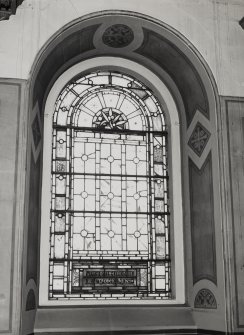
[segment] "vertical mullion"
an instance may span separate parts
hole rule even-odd
[[[101,236],[100,217],[95,216],[95,249],[98,251],[100,251],[101,247]],[[102,173],[101,172],[101,144],[99,143],[95,143],[95,172],[98,174]],[[100,176],[95,179],[95,207],[96,211],[100,211],[100,184],[101,178]]]
[[[127,194],[126,187],[126,180],[127,178],[123,176],[126,176],[126,147],[125,142],[123,143],[121,147],[121,172],[123,177],[121,179],[122,191],[121,195],[122,205],[122,211],[125,212],[127,211],[126,200],[126,192]],[[127,214],[126,217],[123,213],[122,220],[122,237],[123,241],[122,244],[122,250],[125,251],[127,250]]]

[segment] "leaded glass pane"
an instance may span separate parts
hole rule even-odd
[[[133,78],[123,74],[114,72],[93,72],[69,83],[57,99],[53,120],[52,175],[52,197],[51,206],[49,299],[125,299],[170,299],[170,288],[169,219],[167,145],[167,134],[163,112],[159,102],[153,94],[145,85]]]

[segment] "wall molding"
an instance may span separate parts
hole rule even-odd
[[[239,144],[239,148],[235,148],[234,152],[237,154],[234,154],[231,145],[233,146],[234,135],[236,132],[231,131],[231,127],[235,127],[235,123],[239,128],[239,136],[242,136],[242,144],[244,139],[242,118],[244,117],[244,101],[244,97],[221,97],[223,101],[223,109],[225,113],[226,119],[226,125],[228,156],[229,179],[230,204],[231,208],[230,210],[231,216],[230,218],[231,222],[232,238],[233,247],[232,251],[234,260],[232,260],[233,264],[232,265],[234,269],[234,279],[233,277],[235,294],[234,295],[236,310],[236,322],[237,328],[244,329],[244,323],[243,312],[240,311],[240,298],[242,297],[242,293],[240,293],[240,283],[238,280],[238,275],[240,276],[241,267],[237,265],[237,260],[239,248],[238,247],[238,242],[235,237],[240,235],[240,231],[237,235],[237,230],[240,226],[237,221],[237,217],[235,215],[234,205],[236,204],[237,198],[235,202],[234,199],[234,193],[237,197],[237,193],[236,184],[234,187],[234,179],[238,171],[233,172],[233,166],[238,158],[242,154],[238,151],[244,146],[240,145]],[[230,104],[234,104],[238,110],[230,110]],[[239,121],[234,119],[238,111],[240,113],[239,117]],[[228,282],[232,281],[232,276],[226,279]],[[240,104],[239,109],[237,104]],[[239,320],[242,316],[242,321]],[[238,201],[241,201],[240,197]],[[234,317],[232,314],[232,320]],[[241,109],[242,104],[243,108]]]

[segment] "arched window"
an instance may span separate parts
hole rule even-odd
[[[51,131],[51,153],[44,142],[44,167],[45,165],[45,150],[51,154],[51,170],[49,174],[44,171],[43,203],[47,204],[45,197],[51,199],[49,207],[49,248],[48,267],[47,259],[43,260],[48,270],[48,296],[49,301],[112,301],[123,302],[132,300],[145,301],[160,301],[175,298],[172,288],[177,286],[172,279],[172,262],[170,242],[170,198],[173,188],[168,185],[173,182],[169,177],[168,146],[168,130],[164,111],[161,104],[152,89],[130,74],[113,70],[93,70],[73,78],[59,93],[55,100],[54,110],[48,130],[44,129],[44,134]],[[45,188],[48,183],[47,177],[51,179],[50,196]],[[41,272],[41,289],[43,276]]]
[[[52,187],[51,223],[50,276],[49,298],[77,297],[82,299],[103,297],[119,299],[141,297],[170,298],[169,214],[168,191],[167,134],[163,112],[157,99],[147,87],[134,78],[115,72],[94,72],[69,83],[58,97],[53,118]]]

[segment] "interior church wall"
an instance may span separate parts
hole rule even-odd
[[[230,223],[226,238],[228,238],[229,247],[232,254],[230,265],[231,274],[229,275],[232,286],[233,311],[232,312],[236,314],[236,321],[237,327],[243,331],[244,325],[244,284],[243,280],[244,272],[243,261],[244,257],[243,238],[244,231],[243,218],[243,198],[244,194],[243,185],[243,166],[244,122],[243,124],[244,116],[244,98],[228,97],[221,97],[222,113],[224,122],[223,125],[222,132],[224,136],[223,140],[225,156],[224,161],[229,170],[229,180],[225,180],[225,193],[228,202],[228,206],[225,212],[226,218]]]
[[[114,10],[130,11],[147,15],[163,22],[178,31],[190,41],[204,58],[210,67],[218,86],[219,94],[229,96],[243,96],[243,79],[244,73],[242,62],[244,56],[243,45],[243,31],[238,22],[242,18],[244,5],[242,0],[173,0],[155,0],[151,1],[141,0],[139,6],[137,1],[99,1],[94,0],[86,1],[75,0],[69,1],[25,0],[18,9],[17,15],[11,16],[9,21],[1,21],[1,57],[0,68],[2,77],[27,79],[37,53],[51,36],[66,24],[80,17],[101,11]]]
[[[0,79],[0,178],[0,211],[1,215],[0,226],[0,248],[2,257],[0,263],[0,333],[13,333],[18,334],[21,311],[21,294],[19,289],[21,286],[21,268],[22,258],[23,236],[24,200],[25,178],[26,135],[23,130],[26,124],[25,103],[25,82],[21,80]]]
[[[13,255],[12,249],[14,244],[12,237],[15,232],[15,202],[16,160],[16,156],[18,133],[19,110],[18,105],[18,101],[20,98],[20,90],[19,85],[3,82],[1,82],[1,154],[1,200],[0,204],[1,208],[1,215],[4,220],[1,220],[1,246],[5,252],[6,256],[1,258],[1,262],[0,266],[2,275],[1,280],[1,303],[0,320],[1,330],[7,330],[11,321],[9,313],[11,309],[11,299],[13,284],[13,271],[12,267],[13,265],[11,260]],[[12,109],[12,113],[7,112]],[[9,132],[12,136],[8,136]]]
[[[110,10],[135,12],[147,15],[168,25],[178,32],[195,47],[196,52],[205,60],[211,71],[220,97],[221,107],[210,123],[197,113],[185,136],[188,141],[198,120],[210,131],[212,136],[203,158],[198,159],[188,148],[189,170],[184,177],[185,183],[190,182],[192,194],[185,193],[187,205],[195,215],[186,214],[185,219],[187,231],[193,235],[186,237],[187,248],[193,244],[201,251],[192,250],[192,254],[202,252],[203,262],[194,261],[189,252],[186,260],[188,270],[193,272],[193,277],[187,281],[188,301],[194,311],[188,323],[195,322],[199,328],[207,327],[213,330],[242,332],[244,327],[243,244],[243,212],[242,208],[243,192],[240,181],[243,176],[242,158],[243,138],[243,98],[244,76],[244,32],[238,22],[244,15],[244,2],[235,0],[223,1],[207,0],[141,0],[139,7],[137,1],[97,1],[93,0],[87,1],[75,0],[69,1],[25,0],[9,20],[0,22],[1,41],[0,48],[0,141],[0,156],[1,172],[0,187],[1,193],[0,211],[2,215],[0,220],[1,238],[0,249],[4,256],[0,261],[1,276],[0,305],[0,333],[19,334],[21,308],[22,310],[22,334],[30,334],[33,328],[38,299],[37,293],[39,265],[37,261],[39,244],[37,237],[39,233],[40,196],[41,160],[40,149],[42,127],[40,105],[29,93],[31,73],[41,64],[35,63],[41,50],[45,53],[46,44],[60,29],[81,17],[87,18],[95,12]],[[214,293],[218,306],[217,310],[194,309],[195,298],[198,292],[205,287]],[[199,209],[197,199],[199,186],[201,191],[208,220],[206,230],[201,225]],[[204,250],[199,230],[214,240],[214,247],[208,239],[209,249]],[[36,323],[50,325],[46,315],[38,314]],[[41,78],[36,84],[39,92],[45,91],[44,85]],[[107,316],[102,316],[97,322],[103,324]],[[61,312],[58,316],[53,314],[53,319],[63,316]],[[86,320],[92,322],[92,317],[88,314]],[[220,161],[216,159],[219,149]],[[23,236],[27,236],[23,246]],[[169,320],[173,320],[172,315],[168,315]],[[205,271],[211,280],[206,279]],[[219,169],[223,174],[218,177]],[[55,40],[62,40],[62,35]],[[212,198],[207,195],[212,192]],[[28,227],[27,222],[33,222]],[[115,312],[114,319],[118,318]],[[226,329],[226,321],[229,325]]]

